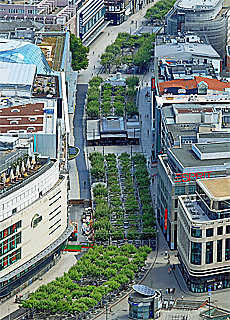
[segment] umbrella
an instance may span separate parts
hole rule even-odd
[[[21,170],[23,174],[25,172],[25,168],[24,161],[22,161],[21,166]]]
[[[16,176],[19,176],[20,174],[19,165],[17,165],[16,170]]]
[[[31,160],[32,167],[32,169],[35,163],[36,165],[36,162],[35,155],[33,153],[32,162]]]
[[[6,179],[5,171],[2,175],[2,181],[5,187]]]
[[[26,166],[28,170],[29,170],[31,166],[30,163],[29,157],[28,156]]]
[[[15,178],[14,174],[13,169],[11,169],[10,176],[11,181]]]

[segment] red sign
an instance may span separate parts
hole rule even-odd
[[[206,172],[200,172],[184,173],[175,173],[175,182],[188,182],[195,179],[192,178],[199,179],[210,178],[210,173],[213,171],[208,171]]]
[[[151,78],[151,89],[154,90],[155,88],[155,78]]]
[[[169,210],[165,209],[164,223],[164,230],[167,230],[167,221],[168,211]]]

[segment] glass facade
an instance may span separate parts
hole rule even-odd
[[[193,229],[192,227],[191,232],[191,236],[197,238],[202,238],[202,230],[200,229]]]
[[[99,20],[105,15],[105,7],[104,7],[96,13],[87,23],[86,22],[82,28],[82,33],[83,35],[87,33],[97,22]]]
[[[213,235],[213,228],[210,228],[206,230],[206,237],[212,237]]]
[[[32,64],[37,66],[37,74],[44,75],[56,75],[56,72],[51,70],[42,51],[39,47],[34,44],[30,43],[9,40],[9,42],[12,41],[12,46],[10,46],[10,43],[7,43],[6,46],[2,45],[2,51],[0,48],[0,61],[8,62],[13,63],[19,63]],[[6,47],[5,51],[4,47]]]
[[[222,240],[217,240],[217,262],[222,262]]]
[[[225,261],[230,260],[230,238],[229,238],[225,240]]]
[[[214,263],[213,262],[213,241],[210,241],[206,243],[206,264]]]
[[[4,256],[4,257],[0,259],[0,270],[4,269],[11,265],[20,259],[21,259],[21,248],[17,249],[18,245],[21,244],[21,232],[18,232],[22,225],[22,221],[21,220],[16,223],[0,231],[0,257]],[[5,254],[10,253],[7,255]]]
[[[200,265],[201,265],[202,253],[202,243],[191,242],[191,264]]]
[[[178,196],[186,194],[185,193],[185,186],[176,186],[175,189],[175,195]]]

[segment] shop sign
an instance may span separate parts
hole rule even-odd
[[[151,78],[151,89],[152,91],[155,90],[155,78]]]
[[[199,172],[183,173],[175,173],[175,182],[188,182],[195,179],[195,180],[198,179],[210,178],[210,173],[213,171],[208,171],[204,172]]]
[[[164,223],[164,230],[167,230],[167,219],[168,211],[169,210],[165,209]]]
[[[79,15],[79,36],[82,41],[83,35],[83,15],[81,12]]]

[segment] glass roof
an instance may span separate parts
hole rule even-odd
[[[44,75],[56,75],[57,73],[50,68],[46,59],[42,51],[39,47],[34,44],[28,42],[0,39],[0,61],[15,63],[21,63],[37,65],[37,74]]]

